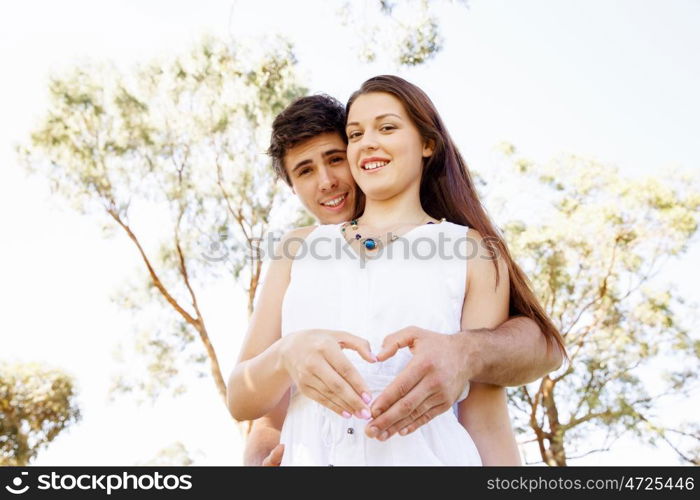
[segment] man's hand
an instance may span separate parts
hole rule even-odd
[[[372,354],[369,342],[361,338],[346,332],[327,330],[305,330],[289,334],[282,339],[280,362],[301,393],[348,419],[353,413],[359,418],[369,419],[371,415],[368,404],[371,400],[370,392],[358,371],[342,352],[343,348],[354,349],[362,358],[371,363],[376,362],[376,357]]]
[[[383,349],[377,356],[378,361],[383,361],[391,357],[402,347],[409,347],[413,355],[412,359],[407,365],[374,401],[371,408],[374,419],[365,429],[366,435],[384,441],[399,431],[402,436],[412,432],[435,417],[451,408],[463,391],[470,378],[468,363],[461,335],[450,335],[437,333],[415,327],[408,327],[386,336],[382,345]]]
[[[282,460],[284,449],[284,444],[278,444],[262,462],[262,466],[280,466]]]

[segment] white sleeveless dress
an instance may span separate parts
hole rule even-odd
[[[307,236],[292,265],[290,282],[283,301],[281,333],[285,335],[302,329],[325,329],[346,331],[369,340],[373,353],[378,353],[385,336],[407,326],[414,326],[445,334],[459,333],[465,288],[468,245],[466,239],[468,228],[448,222],[418,226],[380,250],[379,256],[364,259],[346,242],[341,232],[341,224],[318,226]],[[354,416],[346,419],[300,393],[292,385],[290,401],[280,440],[286,446],[281,465],[481,465],[479,454],[466,429],[458,422],[455,412],[448,410],[407,436],[396,434],[384,442],[366,437],[364,429],[368,422]],[[393,357],[382,363],[367,363],[353,349],[343,351],[366,381],[375,399],[413,357],[408,348],[403,348]],[[468,385],[460,400],[468,394]]]

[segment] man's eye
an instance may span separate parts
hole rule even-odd
[[[335,158],[331,158],[330,162],[333,164],[338,164],[343,162],[344,160],[344,158],[342,157],[333,157]]]
[[[310,168],[304,168],[299,172],[299,176],[302,176],[312,171],[311,170]]]

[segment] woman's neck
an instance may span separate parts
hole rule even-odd
[[[363,214],[359,219],[360,224],[364,226],[369,226],[380,230],[395,226],[398,224],[420,224],[428,221],[429,217],[423,209],[421,205],[418,193],[404,193],[404,196],[396,196],[386,200],[379,200],[367,198],[365,204],[365,208]]]

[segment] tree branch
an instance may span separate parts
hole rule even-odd
[[[605,275],[597,292],[597,297],[592,300],[588,303],[580,310],[575,318],[563,334],[564,335],[568,334],[572,328],[576,325],[585,311],[603,298],[607,292],[607,281],[611,275],[616,256],[617,246],[621,237],[618,235],[615,239],[613,247],[611,260],[606,275]]]
[[[184,309],[168,291],[161,281],[151,264],[142,247],[138,239],[127,224],[122,221],[114,208],[108,208],[107,212],[126,232],[129,237],[136,246],[146,266],[154,285],[160,292],[166,300],[183,318],[189,324],[196,327],[197,323],[196,319]]]
[[[610,451],[610,447],[606,447],[604,448],[594,449],[584,453],[583,454],[571,457],[568,457],[568,460],[579,459],[594,453],[597,453]]]
[[[197,316],[194,326],[197,331],[209,357],[211,365],[211,372],[220,395],[226,405],[226,398],[227,390],[216,352],[212,344],[205,325],[203,317],[199,309],[196,296],[190,282],[189,275],[181,246],[179,234],[181,221],[184,214],[184,209],[181,205],[175,228],[175,245],[179,261],[179,270],[188,291]]]
[[[238,224],[242,231],[249,245],[250,245],[251,240],[250,236],[243,223],[244,219],[240,210],[236,211],[231,204],[231,198],[224,186],[223,181],[223,170],[219,158],[219,153],[217,149],[215,160],[217,171],[217,184],[219,187],[226,204],[228,211],[232,217]]]

